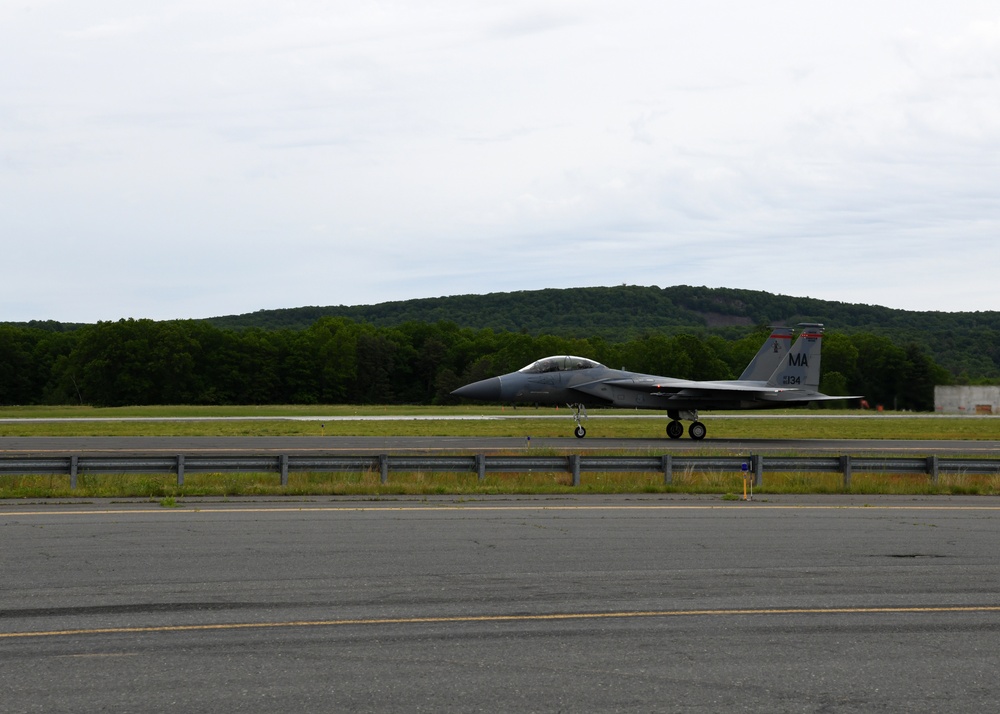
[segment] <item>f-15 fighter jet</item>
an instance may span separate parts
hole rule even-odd
[[[803,323],[797,340],[790,346],[793,331],[789,328],[776,328],[737,380],[697,381],[637,373],[609,368],[588,358],[565,355],[543,358],[513,373],[474,382],[453,391],[454,395],[479,401],[552,405],[566,404],[574,409],[575,436],[582,439],[587,433],[581,422],[587,407],[618,407],[665,410],[670,420],[665,432],[672,439],[680,438],[685,430],[681,420],[689,420],[688,433],[693,440],[704,439],[707,429],[698,419],[698,410],[726,409],[731,410],[778,408],[800,406],[817,401],[842,400],[860,397],[830,396],[818,392],[823,324]]]

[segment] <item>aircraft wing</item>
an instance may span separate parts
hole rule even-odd
[[[701,381],[664,378],[660,380],[645,378],[642,379],[623,379],[607,380],[604,384],[622,389],[666,396],[702,396],[708,394],[726,393],[730,394],[743,393],[754,393],[758,394],[781,393],[789,388],[771,387],[762,382],[720,381]]]
[[[746,396],[751,394],[762,401],[782,401],[782,397],[802,401],[825,401],[859,399],[864,397],[859,395],[845,396],[826,395],[813,389],[796,386],[772,386],[762,382],[730,381],[702,381],[672,380],[666,384],[658,385],[658,390],[651,393],[663,396],[693,398],[715,396]]]
[[[753,399],[763,401],[819,401],[851,399],[860,397],[826,395],[813,390],[794,386],[770,386],[763,382],[754,382],[730,380],[714,381],[702,381],[642,376],[635,378],[619,378],[594,381],[573,385],[573,389],[589,396],[608,399],[608,389],[629,391],[672,400],[707,400],[724,398]]]

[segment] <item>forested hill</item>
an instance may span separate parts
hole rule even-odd
[[[957,313],[905,311],[876,306],[777,295],[762,291],[682,286],[667,287],[620,286],[544,290],[416,299],[371,305],[308,307],[259,311],[241,315],[212,318],[206,321],[221,328],[305,329],[324,316],[342,317],[383,327],[412,322],[436,323],[443,320],[468,328],[577,337],[599,336],[618,342],[649,331],[672,333],[774,324],[792,324],[802,321],[823,322],[840,331],[878,331],[892,329],[911,331],[970,328],[1000,329],[1000,312]]]
[[[708,333],[735,337],[758,325],[793,325],[799,322],[823,322],[830,330],[847,333],[869,332],[890,338],[895,344],[917,343],[956,376],[965,374],[973,378],[1000,377],[1000,312],[914,312],[877,306],[777,295],[762,291],[684,286],[667,287],[618,286],[612,287],[557,289],[432,298],[354,306],[308,307],[264,311],[207,320],[221,328],[305,329],[324,316],[342,317],[387,328],[409,322],[450,322],[469,328],[568,337],[602,337],[611,342],[621,342],[645,334]]]
[[[680,287],[664,289],[626,286],[440,298],[351,308],[306,308],[211,320],[126,319],[74,326],[49,321],[22,325],[0,323],[0,405],[80,403],[102,406],[162,404],[448,403],[455,387],[495,374],[509,372],[548,354],[578,354],[639,372],[702,380],[732,379],[740,373],[766,338],[768,324],[824,323],[829,327],[822,358],[820,390],[832,395],[865,395],[870,403],[921,411],[933,410],[935,384],[1000,382],[1000,315],[996,313],[918,313],[748,291]]]
[[[299,333],[314,327],[321,318],[342,318],[380,330],[393,330],[401,325],[448,324],[469,330],[489,330],[495,333],[566,339],[601,340],[613,346],[657,336],[670,337],[689,335],[741,340],[763,325],[794,325],[799,322],[823,322],[831,333],[855,336],[871,333],[902,348],[914,344],[960,382],[1000,381],[1000,311],[955,313],[903,311],[884,307],[778,295],[760,291],[682,286],[667,287],[616,286],[591,288],[557,289],[433,298],[355,306],[308,307],[274,310],[196,321],[177,321],[238,333],[253,329],[276,333]],[[88,332],[92,326],[47,321],[15,325],[8,323],[8,328],[51,337],[51,341]]]

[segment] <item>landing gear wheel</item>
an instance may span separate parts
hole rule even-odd
[[[691,438],[695,440],[700,440],[705,438],[707,430],[704,424],[696,420],[695,422],[691,423],[688,430]]]
[[[679,421],[674,420],[669,423],[666,428],[666,432],[669,438],[674,439],[679,439],[683,434],[684,429],[683,424]]]
[[[585,404],[570,404],[566,406],[574,409],[574,416],[573,416],[576,427],[573,434],[579,439],[583,439],[586,434],[586,429],[581,425],[581,420],[587,417]]]

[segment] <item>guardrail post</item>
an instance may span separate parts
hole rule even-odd
[[[938,482],[939,470],[939,458],[936,454],[931,456],[927,457],[927,472],[931,478],[931,482],[936,484]]]
[[[288,466],[289,458],[287,454],[282,454],[279,458],[279,465],[281,481],[281,487],[287,487],[288,483]]]
[[[839,457],[841,470],[843,474],[843,484],[844,490],[849,490],[851,486],[851,475],[852,471],[851,464],[851,455],[843,455]]]
[[[580,454],[572,454],[569,458],[573,481],[573,487],[580,487]]]
[[[764,466],[764,460],[763,456],[758,454],[759,455],[752,455],[752,462],[754,465],[754,487],[759,488],[762,486]]]
[[[480,482],[484,481],[486,476],[486,458],[484,454],[476,454],[476,467],[478,478]]]
[[[665,454],[661,456],[661,466],[665,485],[671,485],[673,477],[672,454]]]
[[[74,455],[70,457],[70,488],[74,490],[77,486],[77,480],[79,460],[79,455]]]
[[[380,454],[379,458],[380,478],[383,485],[388,483],[388,473],[389,469],[388,456],[387,454]]]
[[[185,459],[184,455],[179,455],[175,458],[177,458],[176,470],[177,474],[177,486],[183,486],[184,482],[184,478],[185,464],[184,466]]]

